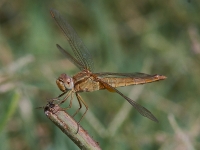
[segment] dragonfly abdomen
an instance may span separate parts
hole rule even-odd
[[[152,75],[152,77],[144,78],[140,77],[142,78],[138,78],[134,77],[133,78],[129,77],[124,78],[116,77],[108,77],[102,78],[100,79],[107,83],[113,87],[120,87],[132,85],[143,84],[149,83],[165,79],[167,77],[163,78],[165,77],[161,75]]]
[[[112,77],[108,77],[106,78],[102,78],[100,79],[107,83],[113,87],[120,87],[132,85],[137,83],[133,80],[135,79],[129,78],[122,78]]]

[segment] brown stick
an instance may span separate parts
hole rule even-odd
[[[48,103],[44,109],[44,111],[47,117],[57,126],[77,145],[80,149],[91,150],[101,150],[98,143],[92,139],[86,131],[80,126],[78,132],[77,134],[77,132],[78,126],[76,121],[64,111],[56,104]]]

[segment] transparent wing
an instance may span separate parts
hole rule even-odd
[[[110,91],[113,91],[119,94],[123,97],[137,110],[142,116],[146,117],[155,122],[159,122],[158,121],[154,115],[148,110],[144,107],[134,101],[123,94],[119,91],[113,87],[111,86],[107,83],[99,79],[98,81],[102,84],[104,85],[104,87]]]
[[[85,45],[84,45],[82,41],[75,31],[63,17],[61,16],[57,10],[52,9],[51,12],[52,17],[53,17],[58,25],[62,30],[66,37],[75,55],[76,59],[84,68],[85,69],[92,71],[93,69],[93,63],[92,58]],[[83,69],[82,67],[81,69]]]
[[[58,49],[59,49],[62,54],[63,54],[74,64],[81,70],[85,69],[84,68],[83,64],[82,64],[73,57],[65,50],[59,45],[58,44],[56,45]]]

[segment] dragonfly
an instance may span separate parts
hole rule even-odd
[[[70,99],[69,106],[65,109],[71,108],[74,95],[76,95],[79,105],[79,107],[73,116],[74,116],[79,112],[83,105],[86,107],[85,111],[78,122],[78,125],[82,119],[85,115],[88,109],[87,105],[80,95],[81,92],[90,92],[100,90],[106,90],[110,92],[114,92],[119,94],[126,100],[143,116],[155,122],[159,122],[158,121],[155,116],[147,109],[128,97],[123,94],[116,88],[121,87],[132,85],[144,84],[157,81],[166,79],[166,76],[162,75],[154,74],[156,75],[151,75],[143,73],[117,73],[107,72],[93,73],[93,67],[94,63],[93,62],[92,57],[87,48],[84,44],[81,39],[75,31],[67,21],[61,15],[57,10],[53,9],[50,12],[53,18],[61,29],[65,36],[75,56],[74,58],[72,55],[59,45],[57,43],[56,45],[60,52],[68,58],[74,65],[80,69],[80,71],[72,77],[64,73],[60,75],[56,81],[57,86],[62,92],[57,98],[65,97],[58,103],[60,104],[64,103],[69,97]]]

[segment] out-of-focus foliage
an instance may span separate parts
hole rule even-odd
[[[167,76],[167,80],[149,84],[120,88],[123,93],[149,109],[159,120],[158,124],[143,117],[122,98],[118,95],[107,91],[102,91],[81,94],[89,107],[89,112],[80,124],[99,142],[103,150],[117,149],[151,150],[160,149],[164,150],[175,149],[200,149],[200,81],[200,0],[170,0],[166,1],[152,0],[111,0],[95,1],[89,0],[83,1],[79,0],[51,1],[12,1],[0,0],[0,7],[0,121],[0,149],[24,150],[47,149],[61,150],[65,149],[78,149],[78,147],[51,122],[46,117],[42,109],[34,109],[45,105],[48,98],[56,97],[61,93],[54,82],[61,72],[72,75],[80,71],[57,50],[55,45],[60,44],[70,52],[72,52],[67,41],[61,31],[56,25],[49,12],[50,8],[55,8],[63,15],[77,32],[93,56],[96,72],[108,71],[113,72],[143,72],[151,74],[161,74]],[[79,106],[74,99],[73,106],[69,111],[70,115],[74,113]],[[81,113],[74,118],[80,119]]]

